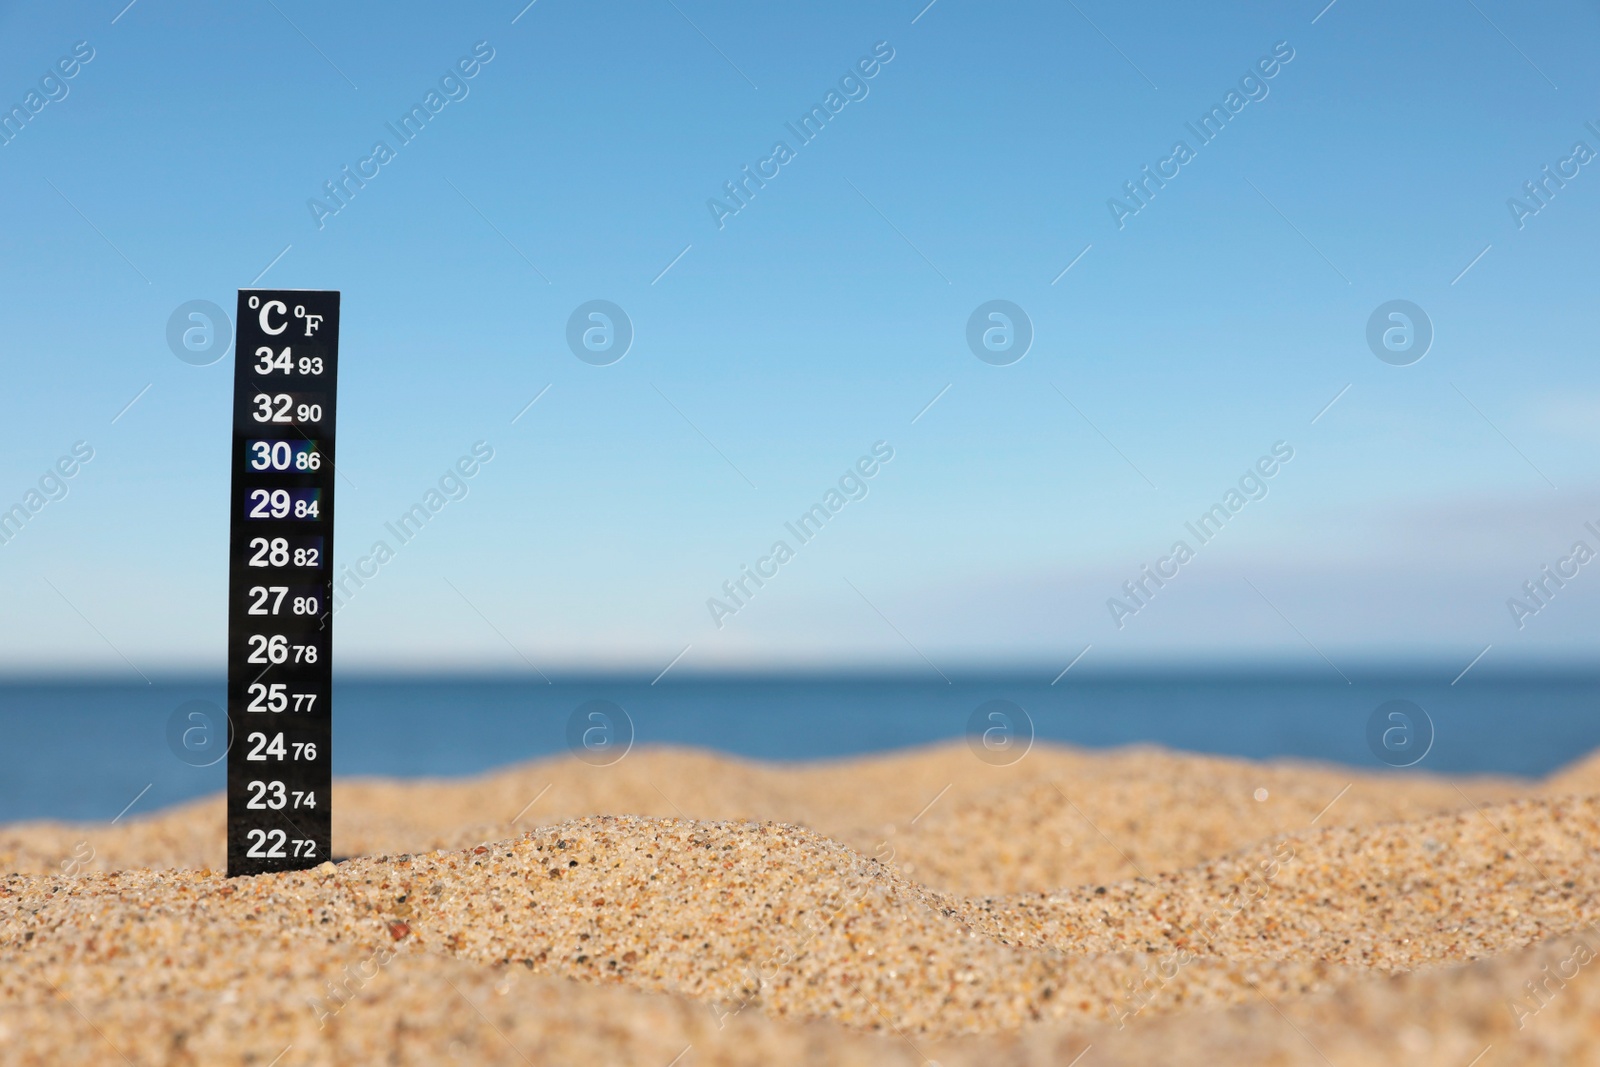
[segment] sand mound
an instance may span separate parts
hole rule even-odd
[[[389,848],[316,871],[235,880],[183,865],[199,855],[219,864],[220,804],[213,799],[115,827],[13,826],[1,838],[0,919],[0,1041],[7,1062],[272,1063],[619,1063],[1066,1064],[1092,1045],[1083,1067],[1114,1063],[1435,1063],[1463,1067],[1492,1044],[1488,1064],[1600,1060],[1600,984],[1589,981],[1600,904],[1600,796],[1570,796],[1579,768],[1547,784],[1352,775],[1338,768],[1254,764],[1141,750],[1095,755],[1047,749],[1008,769],[983,766],[962,749],[943,748],[844,764],[771,768],[694,753],[645,751],[610,769],[553,761],[457,783],[340,783],[341,838]],[[75,878],[58,869],[78,839],[94,841],[95,861]],[[608,805],[642,814],[594,815]]]
[[[1553,801],[1527,800],[1410,822],[1299,833],[1176,873],[1106,886],[1081,886],[1055,893],[954,902],[950,912],[989,935],[1016,944],[1083,954],[1132,950],[1240,958],[1320,960],[1388,972],[1496,955],[1578,930],[1600,920],[1600,796]]]
[[[1418,817],[1532,792],[1532,784],[1500,779],[1447,780],[1428,775],[1356,773],[1344,768],[1294,763],[1266,764],[1137,748],[1098,753],[1040,744],[1009,768],[985,765],[958,743],[849,761],[792,765],[760,764],[705,752],[675,749],[641,749],[612,767],[594,767],[569,758],[536,761],[475,778],[444,781],[339,780],[334,787],[334,847],[343,856],[426,851],[505,839],[535,827],[596,813],[800,824],[889,863],[926,886],[966,895],[1039,891],[1173,871],[1307,825],[1360,825]],[[72,870],[224,866],[224,805],[218,796],[106,827],[35,823],[0,827],[0,870],[43,874]]]
[[[1068,751],[1051,753],[1035,777],[994,787],[937,806],[906,833],[890,837],[899,867],[926,885],[966,895],[1036,891],[1173,872],[1261,841],[1315,826],[1363,825],[1421,817],[1528,792],[1527,784],[1483,778],[1452,782],[1429,775],[1356,773],[1344,768],[1288,762],[1268,764],[1132,748],[1095,757]]]
[[[754,1007],[771,1016],[825,1017],[868,1030],[889,1024],[916,1033],[945,1035],[1013,1028],[1046,1018],[1112,1018],[1127,1010],[1123,991],[1152,965],[1134,953],[1108,954],[1089,968],[1051,947],[1019,947],[972,929],[938,899],[877,862],[805,829],[778,824],[704,823],[631,817],[592,817],[471,850],[357,860],[315,872],[228,881],[211,872],[125,873],[75,879],[12,877],[0,902],[0,936],[17,958],[92,965],[96,972],[174,984],[233,969],[266,941],[283,951],[329,944],[374,953],[400,943],[407,952],[434,952],[472,961],[692,997],[723,1013]],[[1320,963],[1257,961],[1247,968],[1219,958],[1185,968],[1168,993],[1171,1005],[1218,1006],[1240,1000],[1244,974],[1279,994],[1324,989],[1337,969]]]
[[[1544,781],[1541,791],[1550,794],[1587,794],[1600,793],[1600,750],[1564,767]]]

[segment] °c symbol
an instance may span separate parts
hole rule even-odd
[[[270,324],[269,319],[275,308],[280,316],[287,312],[287,307],[282,301],[272,300],[262,306],[259,318],[260,327],[266,333],[274,336],[283,333],[287,326],[286,321],[274,328]]]

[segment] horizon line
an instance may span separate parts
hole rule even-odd
[[[411,668],[364,666],[335,669],[334,678],[341,683],[378,684],[473,682],[546,685],[582,684],[591,681],[662,686],[735,682],[844,681],[919,683],[942,688],[957,682],[1003,679],[1012,683],[1033,681],[1048,687],[1066,688],[1075,681],[1126,681],[1144,679],[1321,679],[1331,684],[1348,684],[1321,661],[1286,660],[1267,663],[1236,661],[1204,662],[1175,658],[1075,666],[1069,675],[1046,661],[945,667],[948,679],[929,674],[925,666],[908,664],[764,665],[681,668],[662,678],[656,665],[632,664],[548,667],[541,671],[495,666],[447,666]],[[111,668],[11,671],[0,667],[0,688],[73,685],[142,688],[158,685],[226,684],[226,669],[150,670],[148,680],[131,679]],[[1355,679],[1422,678],[1431,674],[1447,685],[1464,673],[1460,662],[1433,657],[1375,657],[1343,663],[1342,671]],[[1499,664],[1476,664],[1465,678],[1600,677],[1600,658],[1554,657],[1535,659],[1525,657]]]

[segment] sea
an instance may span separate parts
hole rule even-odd
[[[1482,669],[1452,682],[1448,669],[1337,675],[1331,672],[1072,674],[1052,682],[1047,673],[938,677],[897,675],[683,676],[659,680],[624,677],[335,677],[332,758],[334,775],[444,778],[477,774],[510,764],[569,752],[600,768],[646,746],[692,746],[768,762],[836,759],[963,739],[976,757],[995,764],[1026,758],[1031,744],[1055,742],[1097,749],[1140,744],[1259,760],[1288,757],[1396,773],[1419,771],[1542,776],[1600,747],[1600,671],[1494,674]],[[121,684],[60,680],[0,681],[0,823],[36,819],[99,821],[135,816],[224,788],[226,737],[223,679],[193,678]]]

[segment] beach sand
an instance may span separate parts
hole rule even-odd
[[[1205,1063],[1490,1065],[1600,1061],[1600,755],[1541,782],[1357,771],[1307,763],[1256,763],[1138,748],[1096,753],[1039,745],[1011,767],[991,767],[958,744],[818,765],[764,765],[691,750],[639,749],[609,768],[559,758],[458,781],[335,783],[334,843],[346,860],[287,875],[223,879],[223,803],[216,797],[113,825],[28,824],[0,828],[0,1060],[20,1064],[599,1063],[683,1067],[699,1064],[1063,1064]]]

